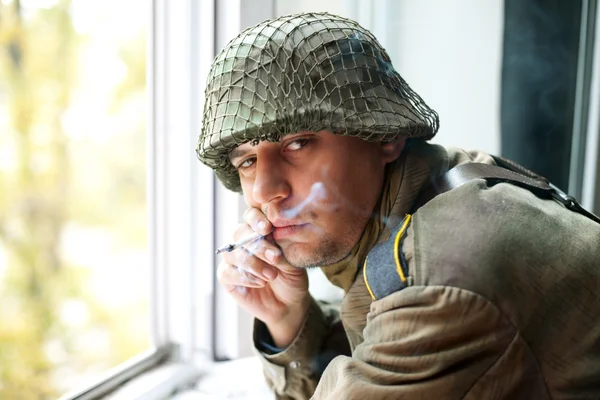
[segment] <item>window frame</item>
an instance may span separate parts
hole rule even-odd
[[[595,13],[595,20],[587,15],[587,20],[594,20],[589,24],[593,26],[590,31],[586,31],[588,47],[587,61],[591,63],[587,71],[589,81],[582,83],[590,86],[586,97],[582,102],[587,109],[585,113],[581,113],[586,119],[582,129],[585,129],[585,148],[579,148],[581,156],[584,160],[581,169],[583,176],[581,192],[581,200],[582,206],[600,216],[600,97],[600,8],[596,0],[590,0],[592,4],[591,8]],[[588,0],[583,4],[588,6]]]
[[[147,186],[148,250],[150,281],[149,289],[151,348],[111,369],[100,379],[92,384],[63,395],[60,400],[84,400],[100,398],[114,392],[128,382],[157,370],[175,367],[177,371],[162,381],[148,380],[145,385],[162,388],[145,398],[157,398],[197,379],[203,366],[212,361],[214,310],[215,265],[214,218],[215,181],[214,174],[199,162],[194,151],[201,125],[204,83],[214,56],[215,0],[187,0],[179,2],[164,0],[152,0],[149,4],[150,10],[147,46],[147,94],[148,100],[147,149]],[[149,394],[146,386],[140,393]],[[203,274],[203,280],[198,279],[199,273]]]
[[[598,28],[600,15],[597,0],[583,0],[581,10],[581,25],[579,39],[579,46],[574,109],[571,152],[569,174],[569,194],[577,198],[581,198],[587,203],[585,197],[593,184],[595,172],[590,170],[593,159],[593,154],[589,154],[587,147],[596,148],[593,144],[598,135],[598,126],[594,127],[594,119],[598,118],[593,114],[598,112],[598,107],[591,107],[598,95],[593,93],[594,88],[593,83],[594,78],[598,81],[598,70],[593,68],[594,64],[598,62],[598,43],[599,39]],[[594,204],[583,204],[586,208],[591,209]]]

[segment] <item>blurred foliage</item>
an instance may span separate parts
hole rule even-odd
[[[74,107],[81,67],[81,55],[88,39],[73,28],[70,1],[57,1],[46,8],[25,10],[18,0],[0,1],[0,253],[4,253],[6,267],[0,273],[0,399],[52,399],[77,386],[86,378],[91,379],[149,347],[148,298],[129,301],[127,306],[116,307],[105,304],[91,288],[95,280],[94,270],[83,262],[75,263],[65,256],[68,227],[79,226],[81,231],[110,232],[118,250],[143,249],[146,243],[144,106],[145,70],[145,45],[143,35],[130,42],[124,42],[118,52],[128,72],[114,89],[108,112],[117,115],[129,107],[128,115],[137,107],[138,118],[99,145],[88,140],[75,140],[65,132],[65,117]],[[65,315],[84,315],[79,322],[70,321]],[[139,279],[131,285],[142,284],[145,279]],[[138,267],[140,276],[146,272]]]

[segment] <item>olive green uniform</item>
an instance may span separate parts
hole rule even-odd
[[[302,329],[292,344],[281,353],[270,355],[260,352],[267,380],[279,399],[390,399],[600,399],[600,225],[585,217],[568,210],[555,201],[539,199],[527,190],[508,184],[499,184],[489,188],[483,180],[476,180],[433,199],[414,214],[400,249],[408,264],[408,287],[377,300],[371,298],[362,272],[356,275],[343,300],[340,310],[313,301]],[[409,187],[399,190],[405,198],[413,198],[427,182],[431,164],[419,163],[420,156],[405,160],[404,171],[398,175]],[[451,166],[484,156],[452,150],[446,155]],[[336,351],[339,355],[323,371],[318,361]],[[402,216],[411,208],[406,200],[396,213]],[[350,344],[351,354],[342,354],[344,339]],[[410,180],[408,174],[423,177],[418,181]],[[380,241],[393,240],[384,233]]]

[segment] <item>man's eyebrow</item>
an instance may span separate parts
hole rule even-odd
[[[247,152],[248,151],[240,148],[241,147],[236,147],[229,153],[229,157],[228,155],[230,161],[237,158],[244,156]]]

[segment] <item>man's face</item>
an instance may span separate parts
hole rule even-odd
[[[333,264],[346,256],[359,240],[379,198],[383,185],[385,165],[397,158],[403,144],[387,145],[366,142],[358,138],[336,135],[327,131],[315,132],[302,132],[286,135],[280,143],[261,142],[256,145],[249,143],[240,146],[231,152],[230,160],[238,170],[245,201],[249,206],[261,209],[274,226],[273,238],[291,264],[303,268]]]

